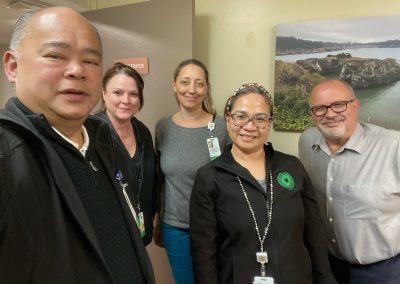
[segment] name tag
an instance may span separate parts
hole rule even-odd
[[[211,138],[207,139],[207,144],[209,152],[210,158],[212,161],[221,155],[221,152],[219,144],[218,138]]]
[[[271,277],[266,277],[256,276],[254,279],[253,283],[251,284],[273,284],[275,283],[273,278]]]

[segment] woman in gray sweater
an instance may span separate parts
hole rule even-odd
[[[160,224],[156,225],[155,237],[155,243],[161,246],[165,246],[176,284],[187,284],[194,283],[189,240],[189,201],[197,169],[219,156],[228,141],[225,122],[220,116],[216,115],[210,93],[210,87],[207,68],[199,60],[189,59],[180,63],[174,72],[173,89],[175,96],[180,108],[178,112],[168,117],[163,118],[156,124],[156,149],[159,155],[160,167],[164,177],[162,218]],[[162,230],[162,239],[160,232],[157,228]]]

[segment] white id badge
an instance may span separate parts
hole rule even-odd
[[[220,156],[221,154],[221,152],[219,144],[218,138],[214,137],[215,138],[208,138],[207,141],[208,150],[209,150],[210,159],[213,160]]]
[[[257,276],[253,278],[255,279],[254,280],[252,284],[273,284],[275,283],[273,278],[271,277],[265,277]]]

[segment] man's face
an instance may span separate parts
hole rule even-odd
[[[329,82],[324,82],[316,86],[313,90],[310,97],[310,101],[311,109],[320,106],[329,106],[336,103],[341,112],[335,111],[336,108],[328,108],[324,115],[318,116],[312,113],[312,117],[316,125],[328,141],[333,140],[347,141],[350,137],[356,128],[358,120],[358,110],[359,102],[353,96],[349,89],[339,81],[327,81]],[[343,102],[349,102],[343,106]],[[346,109],[343,112],[342,109]]]
[[[102,61],[101,56],[101,45],[95,32],[82,16],[70,10],[56,8],[34,15],[28,28],[29,32],[23,39],[17,51],[14,64],[10,64],[8,77],[10,81],[16,84],[16,94],[25,105],[35,113],[43,113],[53,125],[73,120],[84,121],[90,112],[98,102],[101,96]],[[13,56],[9,56],[8,60],[13,60]]]

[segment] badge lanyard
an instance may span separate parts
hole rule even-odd
[[[119,183],[121,187],[124,196],[132,215],[137,225],[141,235],[141,237],[143,237],[145,232],[144,227],[144,219],[143,212],[139,211],[139,215],[137,215],[133,206],[130,200],[126,190],[128,183],[124,183],[123,180],[122,172],[118,169],[116,169],[115,173],[115,177],[116,179]]]
[[[139,214],[137,214],[133,206],[127,193],[126,187],[128,186],[128,183],[124,183],[123,178],[122,172],[118,169],[115,152],[115,147],[113,139],[111,139],[112,149],[114,156],[115,167],[116,169],[114,173],[114,175],[116,179],[121,187],[123,194],[129,208],[138,228],[141,236],[143,238],[145,234],[144,220],[144,216],[142,210],[141,212],[140,203],[140,191],[143,177],[142,170],[141,173],[141,177],[139,178],[139,182],[138,197],[136,202],[138,203],[138,210]],[[133,167],[136,173],[136,171],[135,166],[133,164]],[[110,136],[111,138],[111,133]]]
[[[133,168],[138,181],[137,184],[138,189],[136,202],[137,202],[138,215],[139,219],[135,219],[140,232],[142,239],[145,235],[144,216],[143,212],[141,208],[140,195],[142,189],[143,179],[143,170],[144,164],[143,157],[144,149],[144,145],[142,144],[140,151],[138,148],[139,162],[139,178],[138,176],[137,169],[135,164],[133,161]]]
[[[221,152],[219,142],[217,137],[213,137],[212,131],[213,132],[215,128],[215,123],[213,122],[209,122],[208,125],[208,129],[210,132],[210,136],[207,140],[207,146],[209,151],[210,159],[210,160],[214,160],[215,159],[221,155]]]
[[[238,175],[237,178],[247,203],[252,216],[254,222],[255,228],[260,244],[260,251],[256,253],[256,257],[257,261],[261,264],[261,277],[265,277],[266,273],[265,268],[265,264],[268,263],[268,255],[264,248],[264,243],[271,224],[272,217],[273,201],[273,184],[272,173],[270,169],[269,173],[270,185],[270,202],[267,201],[266,208],[268,218],[268,222],[266,227],[262,239],[261,237],[258,225],[255,214],[242,183]]]

